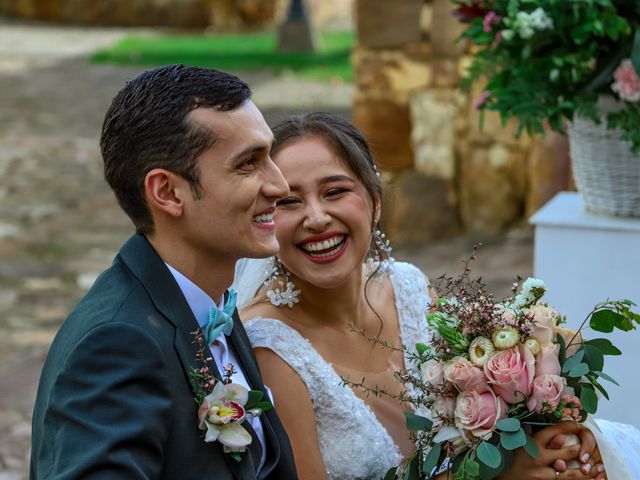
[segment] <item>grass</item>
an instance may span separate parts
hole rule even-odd
[[[350,61],[350,53],[354,40],[354,34],[350,32],[327,32],[320,35],[318,51],[314,53],[278,53],[277,48],[277,38],[275,32],[262,32],[260,33],[216,35],[212,36],[178,35],[150,37],[125,37],[110,48],[99,51],[92,56],[93,62],[153,66],[176,63],[235,71],[245,71],[268,70],[278,73],[284,71],[292,71],[303,77],[325,80],[341,79],[345,81],[353,81],[353,71]]]

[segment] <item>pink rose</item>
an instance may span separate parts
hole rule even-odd
[[[486,382],[486,378],[482,369],[476,366],[464,357],[455,357],[444,364],[444,375],[446,380],[456,385],[461,390],[469,390],[477,384]]]
[[[548,375],[559,376],[561,372],[561,368],[558,357],[560,348],[560,344],[549,344],[542,348],[542,349],[536,358],[535,367],[535,375],[536,377]]]
[[[456,399],[449,397],[438,397],[434,402],[431,407],[432,414],[436,423],[441,423],[442,419],[454,417],[456,405]]]
[[[527,314],[533,316],[535,326],[531,336],[537,337],[543,347],[547,344],[551,343],[555,340],[554,329],[556,325],[556,321],[558,314],[553,308],[541,303],[532,306],[524,311]]]
[[[523,345],[519,345],[509,349],[503,350],[495,354],[484,367],[484,371],[495,392],[503,398],[506,402],[511,404],[523,401],[530,394],[535,371],[535,359],[529,350]]]
[[[482,437],[493,430],[496,423],[507,416],[507,406],[502,398],[498,397],[492,389],[487,384],[479,384],[472,390],[464,391],[459,394],[456,402],[455,415],[456,427],[470,431],[475,437]]]
[[[565,379],[557,375],[544,375],[534,378],[532,393],[527,403],[527,408],[531,411],[535,411],[539,413],[546,404],[555,410],[557,407],[561,398],[565,391],[566,387]]]
[[[640,100],[640,79],[631,62],[630,59],[624,59],[615,71],[613,76],[615,81],[611,86],[612,90],[617,93],[622,100],[632,102],[636,102]]]
[[[431,359],[422,364],[421,367],[422,379],[425,384],[428,384],[438,389],[444,382],[444,372],[443,368],[442,363],[434,359]]]

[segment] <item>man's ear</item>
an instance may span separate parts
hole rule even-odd
[[[161,211],[168,215],[176,218],[182,215],[184,206],[184,201],[181,184],[184,180],[172,173],[164,169],[156,168],[147,173],[144,184],[145,188],[145,197],[151,209]]]

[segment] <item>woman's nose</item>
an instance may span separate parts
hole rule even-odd
[[[311,230],[323,230],[330,223],[332,218],[330,214],[325,210],[321,204],[317,202],[307,204],[305,218],[303,222],[303,226]]]

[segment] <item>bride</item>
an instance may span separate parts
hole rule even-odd
[[[289,184],[291,193],[277,203],[274,215],[280,251],[267,267],[258,260],[239,264],[235,284],[245,299],[260,290],[241,312],[265,380],[273,392],[274,402],[292,443],[299,476],[305,479],[377,479],[412,453],[414,447],[408,438],[403,413],[411,408],[394,397],[403,390],[393,373],[403,369],[406,361],[400,347],[427,341],[424,315],[434,297],[427,278],[414,265],[392,261],[388,244],[379,230],[382,186],[365,139],[351,124],[337,117],[320,112],[294,117],[275,128],[272,156]],[[541,454],[537,461],[520,451],[503,478],[605,479],[600,453],[590,432],[577,425],[562,425],[545,428],[537,438]],[[565,433],[581,431],[582,445],[560,448]],[[342,379],[376,390],[383,390],[393,396],[365,394],[365,389],[344,387]],[[591,453],[580,470],[567,470],[565,461]],[[365,336],[378,338],[398,349],[390,349],[368,341]]]

